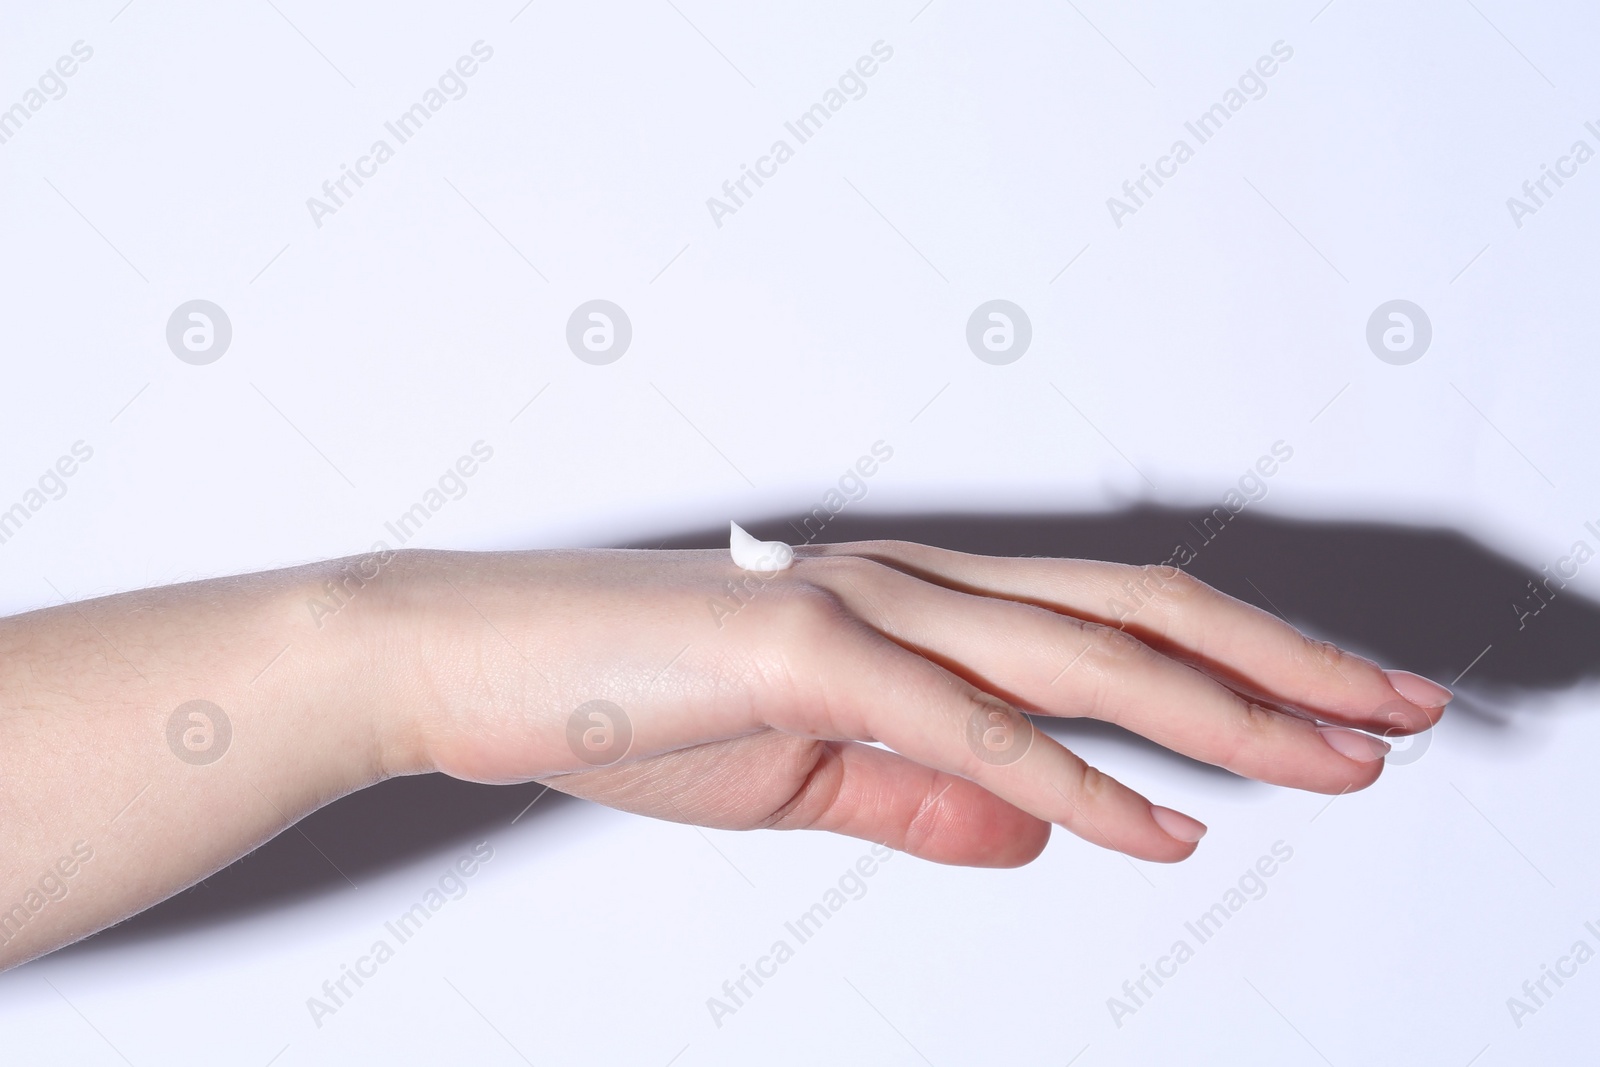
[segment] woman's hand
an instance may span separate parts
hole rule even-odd
[[[1179,570],[1071,560],[972,556],[901,541],[803,547],[793,568],[770,575],[739,571],[723,551],[606,551],[491,554],[405,553],[385,569],[379,610],[365,618],[380,661],[397,666],[388,703],[408,716],[388,765],[488,782],[543,780],[563,791],[650,816],[725,828],[811,828],[846,833],[945,863],[1014,867],[1039,855],[1055,822],[1092,842],[1148,860],[1175,861],[1190,856],[1205,828],[1189,817],[1155,805],[1074,755],[1018,713],[1093,717],[1118,724],[1179,752],[1263,781],[1332,794],[1364,788],[1378,778],[1388,746],[1364,732],[1407,735],[1434,725],[1450,695],[1444,688],[1307,638],[1278,618],[1217,592]]]
[[[1384,744],[1347,728],[1403,734],[1431,727],[1449,696],[1442,688],[1306,639],[1286,624],[1173,571],[1067,560],[987,558],[889,542],[803,548],[791,569],[769,575],[738,571],[725,552],[393,553],[108,597],[0,620],[0,937],[0,967],[11,966],[111,924],[195,883],[337,797],[393,775],[437,770],[485,783],[536,779],[626,810],[717,827],[819,828],[873,840],[940,862],[1008,867],[1030,861],[1058,822],[1086,839],[1151,861],[1189,856],[1204,827],[1133,792],[1036,730],[1020,711],[1111,720],[1177,751],[1267,781],[1334,794],[1367,786],[1380,774]]]

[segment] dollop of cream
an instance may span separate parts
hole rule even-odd
[[[747,571],[766,573],[781,571],[791,566],[794,559],[794,549],[782,541],[760,541],[730,520],[730,552],[735,565]]]

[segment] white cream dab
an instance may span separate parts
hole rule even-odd
[[[730,552],[735,565],[747,571],[767,573],[781,571],[791,566],[794,559],[794,549],[781,541],[759,541],[735,523],[730,521]]]

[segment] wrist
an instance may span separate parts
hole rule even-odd
[[[381,778],[440,771],[439,751],[461,705],[461,673],[450,666],[460,643],[455,637],[464,624],[458,609],[466,607],[452,591],[449,574],[457,553],[412,549],[390,550],[333,561],[315,579],[321,589],[344,597],[339,620],[329,620],[326,630],[341,629],[332,655],[346,666],[361,695],[361,715],[369,724],[372,761]]]
[[[550,677],[532,661],[529,647],[544,647],[546,639],[535,633],[545,615],[547,586],[541,553],[468,553],[427,550],[390,552],[363,610],[356,641],[376,680],[375,735],[387,775],[440,771],[465,780],[504,783],[530,780],[564,764],[564,733],[543,714],[552,696]]]
[[[417,735],[419,695],[425,691],[418,678],[417,624],[404,624],[395,606],[394,588],[408,580],[403,572],[413,567],[416,553],[388,550],[318,563],[297,570],[288,595],[295,649],[310,666],[306,672],[303,703],[322,709],[324,743],[337,746],[341,754],[339,774],[352,779],[357,787],[391,777],[430,771]]]

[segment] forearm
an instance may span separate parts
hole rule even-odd
[[[0,967],[12,966],[127,917],[218,870],[326,802],[385,777],[392,742],[382,713],[382,668],[354,619],[335,619],[319,627],[306,605],[343,563],[335,563],[125,594],[0,620]]]

